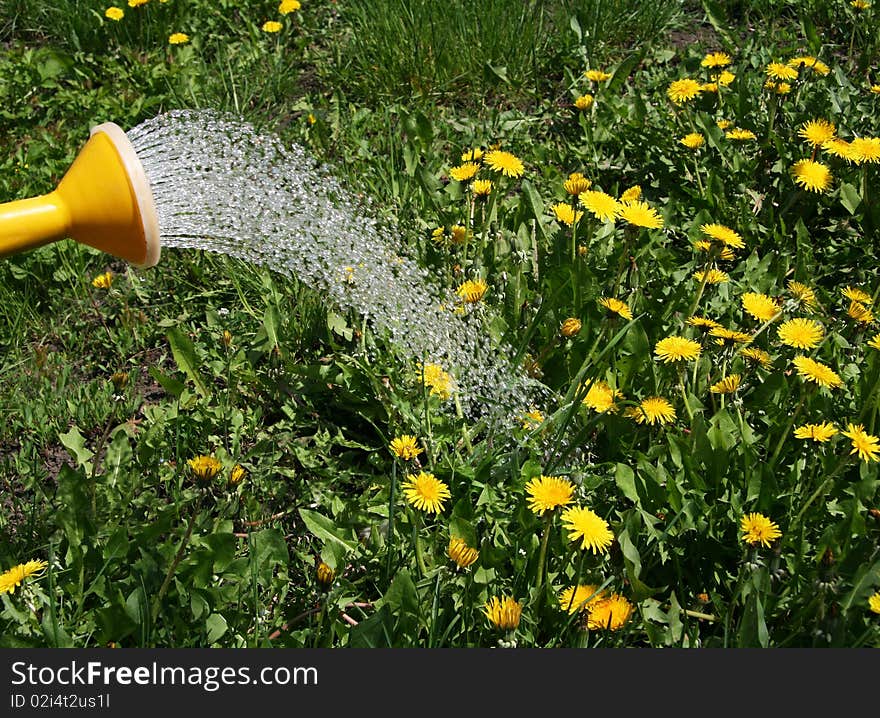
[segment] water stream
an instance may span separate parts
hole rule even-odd
[[[259,131],[245,122],[209,111],[174,111],[146,121],[127,132],[150,182],[155,199],[163,248],[190,248],[225,254],[294,277],[317,291],[336,309],[356,311],[391,348],[399,359],[409,362],[416,377],[420,361],[437,364],[454,377],[462,411],[471,418],[520,414],[539,403],[543,386],[510,364],[511,348],[493,345],[485,331],[479,311],[454,312],[461,300],[407,254],[393,230],[378,220],[375,213],[302,148]]]

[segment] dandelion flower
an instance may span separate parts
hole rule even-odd
[[[594,101],[593,95],[587,93],[577,97],[574,101],[574,105],[578,110],[585,111],[591,107]]]
[[[275,21],[267,21],[263,24],[261,29],[265,32],[270,33],[276,33],[280,32],[283,27],[282,23]]]
[[[591,81],[598,82],[602,82],[607,80],[611,78],[612,74],[599,70],[592,69],[594,70],[587,70],[585,73],[586,78]]]
[[[189,42],[190,38],[187,34],[181,32],[177,32],[170,35],[168,39],[169,44],[174,45],[185,44]]]
[[[639,201],[642,196],[642,190],[640,185],[636,184],[623,192],[618,201],[622,203],[627,203]]]
[[[705,142],[705,138],[702,134],[694,132],[695,133],[690,133],[681,138],[680,143],[690,149],[697,149],[703,146]]]
[[[740,353],[742,357],[754,364],[759,365],[764,368],[769,368],[772,362],[771,356],[764,350],[757,348],[750,347],[742,350]]]
[[[869,0],[850,0],[850,4],[854,9],[859,10],[865,10],[870,8],[871,4]]]
[[[846,286],[841,292],[846,299],[865,305],[873,303],[873,297],[866,292],[856,287],[850,286]]]
[[[563,186],[565,191],[570,195],[577,196],[589,189],[592,183],[581,173],[571,173]]]
[[[706,333],[716,328],[723,326],[716,321],[708,318],[697,316],[687,318],[686,323],[697,328],[702,332]]]
[[[848,316],[861,323],[868,324],[874,321],[874,317],[872,310],[861,303],[856,301],[852,301],[847,311]]]
[[[777,331],[779,340],[785,345],[800,349],[812,349],[819,345],[824,335],[823,326],[817,321],[804,318],[796,318],[787,321],[780,325]]]
[[[804,379],[818,385],[830,388],[840,387],[843,383],[840,377],[828,366],[805,356],[796,356],[793,361],[799,375]]]
[[[23,583],[25,579],[39,574],[47,568],[48,562],[41,560],[30,560],[25,563],[14,566],[2,574],[0,574],[0,594],[9,593],[14,593],[15,589]]]
[[[441,400],[445,400],[450,397],[454,387],[454,383],[452,377],[437,364],[427,363],[422,368],[422,382],[424,386],[430,389],[430,394],[438,396]]]
[[[874,84],[869,87],[871,94],[880,94],[880,84]]]
[[[523,605],[511,597],[501,597],[493,596],[484,606],[484,613],[491,624],[497,628],[504,630],[515,630],[520,622]]]
[[[706,235],[726,246],[737,248],[745,248],[745,243],[740,234],[734,230],[724,225],[715,223],[702,224],[700,229]]]
[[[741,381],[741,376],[738,374],[732,374],[713,384],[710,388],[710,392],[718,394],[727,394],[734,393],[739,388]]]
[[[787,283],[788,290],[797,301],[809,308],[815,307],[817,303],[816,296],[814,290],[805,284],[792,280]]]
[[[450,227],[450,241],[454,244],[459,245],[463,244],[467,241],[468,235],[467,229],[463,226],[457,224]]]
[[[628,408],[625,413],[629,417],[633,419],[640,424],[647,423],[653,425],[656,423],[661,424],[671,423],[676,417],[676,413],[674,408],[668,400],[662,397],[650,397],[642,400],[638,406]]]
[[[869,607],[871,611],[875,613],[880,614],[880,590],[871,595],[868,600]]]
[[[831,185],[832,177],[830,170],[827,165],[810,159],[803,159],[794,163],[791,168],[791,173],[795,183],[807,190],[821,193],[828,189]]]
[[[880,350],[880,333],[878,333],[867,342],[868,346],[875,349]]]
[[[848,162],[855,162],[859,159],[858,155],[850,143],[840,138],[834,138],[829,140],[822,145],[822,149],[831,155],[845,160]]]
[[[805,122],[798,131],[798,135],[804,139],[810,144],[815,147],[820,147],[825,143],[834,138],[836,133],[836,128],[834,124],[823,119],[818,119]]]
[[[579,201],[588,211],[601,221],[606,222],[614,220],[620,207],[619,202],[613,197],[601,191],[589,190],[579,194]]]
[[[757,138],[756,134],[750,130],[742,128],[733,128],[726,131],[725,136],[728,139],[740,141],[756,140]]]
[[[733,123],[732,121],[725,119],[720,119],[716,121],[716,126],[723,131],[728,129],[732,127]]]
[[[470,186],[473,193],[476,198],[486,198],[491,192],[493,188],[493,184],[490,180],[482,179],[477,179],[472,182]]]
[[[536,409],[532,409],[524,414],[521,419],[522,427],[527,430],[531,429],[536,425],[542,424],[544,420],[544,416],[540,410]]]
[[[667,96],[675,104],[680,105],[699,96],[702,90],[702,86],[700,82],[690,78],[683,78],[672,82],[667,89]]]
[[[626,202],[619,207],[617,216],[632,225],[650,229],[655,229],[662,228],[664,223],[662,217],[657,213],[656,209],[649,207],[647,203],[639,201]]]
[[[474,280],[467,280],[455,291],[458,295],[465,303],[472,304],[476,303],[482,300],[488,288],[487,282],[481,278]]]
[[[499,150],[494,150],[487,153],[484,157],[484,162],[494,171],[500,172],[505,176],[517,178],[524,174],[524,166],[521,160],[514,155],[508,152]]]
[[[466,162],[459,166],[455,167],[450,170],[449,175],[455,180],[461,182],[466,182],[472,179],[476,175],[479,170],[479,165],[472,162]]]
[[[828,441],[839,432],[831,422],[823,422],[818,424],[813,424],[809,423],[796,427],[793,432],[796,439],[811,440],[818,443],[823,443]]]
[[[483,149],[477,147],[476,148],[472,148],[462,153],[460,158],[462,162],[473,162],[477,163],[481,162],[484,155]]]
[[[720,346],[733,346],[737,344],[748,344],[753,340],[750,334],[736,330],[732,330],[722,326],[713,328],[709,332],[710,336],[715,337],[715,343]]]
[[[425,450],[418,446],[418,439],[414,436],[405,434],[393,439],[390,443],[390,449],[395,456],[407,461],[414,459]]]
[[[328,590],[335,579],[335,572],[329,565],[322,561],[318,563],[316,570],[316,579],[318,583],[324,590]]]
[[[603,297],[598,302],[599,305],[607,309],[611,313],[619,315],[625,319],[630,320],[633,318],[632,312],[626,303],[616,298]]]
[[[767,295],[759,293],[744,293],[741,298],[743,309],[754,318],[759,321],[764,322],[770,321],[779,314],[780,308],[776,301]]]
[[[788,81],[797,79],[798,75],[798,70],[795,68],[780,62],[771,62],[766,66],[765,71],[766,75],[770,78],[776,80]]]
[[[783,536],[778,526],[768,518],[760,513],[750,513],[743,516],[740,523],[740,528],[743,534],[741,539],[745,542],[753,546],[760,544],[770,548],[771,542]]]
[[[604,597],[605,591],[599,591],[598,586],[592,585],[579,585],[576,587],[568,587],[561,591],[558,598],[561,609],[571,614],[590,610],[593,605]]]
[[[447,485],[435,477],[434,474],[422,471],[417,475],[410,475],[408,479],[403,485],[403,492],[408,503],[420,510],[429,513],[438,513],[442,511],[444,502],[452,496]]]
[[[120,8],[115,6],[111,6],[105,10],[105,17],[111,20],[116,21],[120,21],[124,16],[124,11]]]
[[[790,84],[786,82],[775,82],[771,80],[767,80],[764,85],[765,89],[772,91],[780,95],[785,95],[790,93],[792,88]]]
[[[587,628],[591,630],[601,630],[606,629],[612,631],[618,630],[627,623],[633,613],[634,607],[627,599],[613,592],[609,597],[590,605],[587,621]]]
[[[714,52],[705,55],[701,62],[701,66],[709,68],[724,67],[730,65],[732,61],[730,56],[724,52]]]
[[[671,336],[660,340],[656,343],[654,351],[656,357],[666,363],[682,360],[691,361],[698,359],[701,352],[701,347],[700,343],[692,340],[677,336]]]
[[[451,537],[447,549],[447,554],[452,561],[460,568],[464,569],[476,562],[479,556],[479,552],[476,548],[469,547],[463,539],[458,537]]]
[[[278,10],[279,14],[286,15],[296,11],[301,8],[301,4],[299,0],[283,0],[279,5]]]
[[[110,271],[106,272],[96,276],[92,281],[92,286],[101,289],[109,289],[112,284],[115,275]]]
[[[572,226],[573,224],[581,219],[583,215],[583,211],[576,211],[570,204],[563,202],[558,202],[551,206],[551,209],[559,222],[568,226]]]
[[[862,424],[858,424],[848,423],[846,430],[840,433],[850,439],[852,448],[850,454],[858,454],[861,459],[865,461],[878,461],[878,454],[880,454],[880,438],[867,433]]]
[[[202,481],[209,481],[215,478],[221,470],[222,466],[220,462],[212,456],[200,455],[191,459],[187,462],[191,471],[196,478]]]
[[[797,56],[788,61],[788,65],[795,68],[808,67],[818,74],[824,76],[828,75],[830,73],[830,69],[827,64],[816,58],[811,56]]]
[[[582,507],[572,507],[565,510],[562,515],[562,520],[569,533],[569,541],[581,541],[580,549],[589,550],[595,554],[606,553],[612,542],[614,537],[607,522],[590,509]]]
[[[587,392],[582,401],[583,404],[599,413],[603,413],[611,411],[615,408],[615,399],[622,396],[620,391],[612,388],[604,381],[598,380],[591,383]]]
[[[572,317],[564,320],[561,325],[560,330],[561,335],[568,338],[572,337],[578,334],[582,327],[581,321],[576,318]]]
[[[532,479],[526,484],[525,488],[530,497],[528,501],[529,508],[538,515],[542,515],[547,511],[551,511],[560,506],[565,506],[572,502],[575,487],[569,480],[553,476],[541,476]]]
[[[128,6],[132,8],[138,7],[147,4],[150,0],[128,0]]]
[[[735,79],[735,74],[729,71],[724,70],[717,76],[716,80],[719,85],[725,87],[730,85]]]

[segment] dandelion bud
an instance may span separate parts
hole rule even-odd
[[[222,339],[223,345],[227,347],[231,346],[233,339],[232,333],[228,330],[223,331]]]
[[[316,578],[318,583],[322,589],[327,590],[330,588],[335,578],[335,572],[331,567],[322,561],[318,565],[316,569]]]
[[[129,379],[128,373],[123,371],[119,371],[111,375],[110,380],[113,385],[115,390],[119,391],[126,387],[128,383]]]
[[[245,477],[247,472],[241,465],[237,464],[231,470],[228,482],[230,487],[234,487],[238,485]]]

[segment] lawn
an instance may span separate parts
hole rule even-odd
[[[203,229],[165,244],[158,265],[146,270],[69,239],[0,260],[0,647],[880,647],[880,327],[877,320],[880,207],[875,199],[880,151],[877,8],[873,0],[800,1],[462,0],[143,1],[7,0],[0,11],[0,202],[38,196],[53,190],[98,123],[114,122],[128,131],[175,109],[221,117],[256,137],[222,183],[203,167],[167,161],[182,190],[211,198],[195,208]],[[275,180],[247,174],[269,147],[290,148]],[[240,222],[247,229],[222,246],[216,238]]]

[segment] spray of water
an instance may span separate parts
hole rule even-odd
[[[542,403],[543,386],[511,365],[512,349],[493,345],[485,331],[479,311],[456,312],[461,300],[440,285],[436,278],[404,253],[392,230],[378,220],[372,212],[300,146],[285,143],[235,118],[204,111],[174,111],[146,121],[127,133],[144,168],[154,193],[163,247],[194,248],[232,256],[295,278],[321,293],[332,306],[357,312],[416,372],[420,363],[435,363],[453,376],[461,409],[470,418],[510,417]]]

